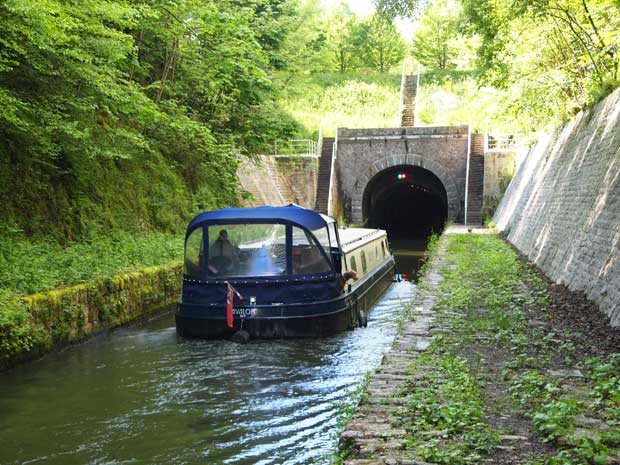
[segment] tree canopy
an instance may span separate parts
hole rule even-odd
[[[357,46],[361,62],[367,66],[378,70],[383,73],[402,61],[406,53],[406,47],[404,41],[400,35],[392,21],[380,15],[376,14],[363,21],[359,26],[352,40]]]
[[[620,56],[620,13],[617,0],[549,0],[531,1],[519,0],[512,2],[501,0],[463,0],[465,18],[470,32],[481,36],[481,44],[478,53],[479,72],[482,82],[489,83],[501,88],[513,89],[515,96],[514,107],[517,112],[539,121],[564,118],[587,105],[596,101],[618,85],[618,67]]]
[[[620,84],[618,69],[620,57],[620,14],[618,0],[458,0],[462,13],[454,14],[454,9],[446,8],[447,0],[375,0],[378,9],[390,17],[399,16],[418,17],[419,22],[413,45],[413,56],[430,70],[449,68],[466,53],[464,35],[469,36],[476,45],[477,63],[475,67],[480,85],[490,85],[505,92],[504,109],[505,115],[518,119],[521,125],[530,130],[549,124],[557,124],[581,109],[595,102]]]
[[[373,2],[380,14],[384,16],[392,19],[399,16],[413,18],[424,8],[428,0],[373,0]]]
[[[278,87],[272,75],[287,64],[282,48],[297,11],[296,2],[287,0],[153,0],[143,1],[85,0],[77,3],[64,0],[8,0],[0,3],[0,168],[0,198],[4,206],[2,218],[31,233],[45,232],[62,222],[61,234],[71,238],[89,231],[114,227],[172,227],[194,209],[236,202],[238,195],[235,177],[236,153],[255,153],[271,145],[274,139],[291,137],[300,126],[277,106]]]
[[[412,50],[413,57],[423,65],[432,69],[444,70],[454,68],[456,59],[463,50],[463,38],[459,33],[459,12],[449,4],[447,0],[440,0],[432,3],[426,10],[420,20],[413,39]]]
[[[6,0],[0,3],[0,201],[3,205],[0,223],[30,234],[44,234],[48,231],[69,239],[112,229],[174,229],[195,210],[239,202],[240,195],[234,171],[240,157],[270,150],[274,142],[310,132],[283,110],[281,97],[297,76],[328,72],[375,71],[388,74],[408,52],[396,29],[394,19],[398,16],[418,17],[418,28],[410,53],[431,72],[475,72],[480,86],[491,86],[503,92],[497,111],[531,129],[564,119],[619,86],[620,0],[374,0],[378,13],[361,19],[343,5],[325,13],[319,0],[54,0]],[[469,58],[473,47],[476,57],[475,64]]]
[[[374,14],[364,18],[359,17],[344,3],[339,4],[329,12],[324,11],[318,0],[310,0],[303,3],[300,9],[300,14],[286,47],[290,52],[289,58],[290,72],[303,74],[307,73],[337,71],[341,73],[363,68],[386,72],[401,61],[407,52],[407,47],[397,30],[393,19],[378,14]]]

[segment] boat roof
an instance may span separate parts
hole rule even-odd
[[[371,241],[372,240],[386,235],[385,230],[362,228],[341,228],[339,231],[339,235],[342,248],[345,253]]]
[[[204,212],[196,216],[189,224],[187,230],[188,233],[200,226],[206,224],[226,224],[232,222],[242,223],[245,222],[253,223],[268,222],[279,222],[277,221],[292,223],[313,230],[323,227],[335,221],[333,218],[293,204],[285,206],[263,206],[251,208],[225,208],[218,210]]]

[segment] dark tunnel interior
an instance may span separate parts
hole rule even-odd
[[[391,237],[425,237],[442,230],[447,219],[448,211],[447,194],[442,182],[431,172],[423,168],[407,165],[390,168],[379,173],[369,182],[364,193],[363,204],[363,214],[368,227],[385,229]]]

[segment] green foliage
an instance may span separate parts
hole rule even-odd
[[[487,453],[499,444],[499,435],[484,422],[483,402],[478,383],[471,373],[468,362],[464,358],[440,352],[444,341],[436,340],[428,353],[421,355],[414,364],[413,371],[418,382],[405,393],[406,406],[399,416],[408,433],[407,447],[415,448],[416,454],[425,460],[443,464],[467,464],[481,462],[483,454]],[[433,432],[430,438],[427,433]]]
[[[299,77],[291,83],[291,87],[283,104],[298,120],[303,122],[308,135],[316,134],[322,125],[325,136],[334,136],[336,127],[394,127],[397,123],[397,117],[401,75],[389,74],[352,72],[350,73],[325,73],[304,77]]]
[[[49,240],[29,240],[19,237],[2,237],[3,246],[0,256],[0,292],[25,295],[52,289],[58,287],[90,282],[124,272],[139,270],[143,268],[181,259],[183,252],[183,240],[181,236],[172,236],[161,233],[145,233],[141,235],[133,235],[119,231],[109,238],[94,240],[89,243],[77,243],[64,248],[60,243]]]
[[[477,51],[478,63],[477,67],[482,77],[482,81],[503,88],[509,75],[509,69],[510,59],[515,57],[510,54],[508,49],[509,45],[510,23],[514,18],[508,2],[488,0],[467,0],[462,2],[464,15],[466,22],[459,26],[463,29],[468,29],[470,33],[481,38],[481,42]]]
[[[383,73],[391,68],[401,62],[405,55],[405,45],[403,40],[396,28],[393,22],[388,20],[384,17],[375,14],[364,21],[358,27],[352,40],[357,44],[357,52],[361,57],[362,62],[367,66]]]
[[[66,344],[78,341],[100,329],[113,327],[130,321],[177,297],[180,287],[180,264],[177,262],[142,270],[137,273],[128,273],[112,276],[87,285],[69,287],[32,295],[24,300],[10,292],[0,289],[0,370],[33,355],[37,355]]]
[[[302,3],[299,17],[292,28],[292,32],[284,47],[289,57],[289,68],[285,78],[286,84],[299,75],[336,71],[346,73],[359,68],[366,68],[386,72],[399,63],[405,56],[406,48],[403,40],[397,30],[393,20],[377,14],[362,19],[356,16],[345,3],[338,4],[328,12],[324,11],[318,0],[312,0]]]
[[[43,340],[43,332],[33,324],[31,315],[27,311],[24,303],[15,298],[8,293],[0,290],[0,362],[6,361],[20,354],[25,353],[32,349]]]
[[[539,410],[533,415],[532,422],[537,431],[542,435],[545,441],[554,441],[571,433],[574,427],[574,417],[583,410],[583,403],[577,401],[573,399],[556,399],[542,404]]]
[[[598,358],[591,358],[586,361],[586,365],[590,371],[590,375],[593,385],[594,405],[601,410],[606,417],[611,420],[620,421],[620,354],[615,354],[605,361]]]
[[[441,271],[445,279],[439,286],[441,297],[438,304],[439,308],[462,310],[467,318],[463,321],[456,323],[463,326],[462,330],[470,335],[486,334],[502,342],[508,342],[513,334],[525,326],[525,320],[521,307],[522,303],[517,294],[523,271],[516,259],[516,254],[512,249],[492,235],[453,235],[448,246],[449,262],[455,267]],[[483,319],[479,312],[480,308],[486,309]]]
[[[619,84],[620,40],[620,15],[612,0],[583,1],[579,0],[525,1],[506,2],[502,0],[463,0],[465,14],[470,31],[482,38],[478,53],[480,73],[483,81],[509,90],[513,103],[505,108],[506,113],[530,120],[530,127],[546,123],[562,121],[584,107],[595,102]]]
[[[526,371],[513,379],[510,388],[510,392],[514,400],[521,405],[535,405],[540,402],[545,393],[550,393],[557,392],[558,388],[545,377],[536,371]]]
[[[372,0],[381,14],[389,18],[393,18],[399,16],[413,18],[427,2],[427,0]]]
[[[353,39],[359,26],[359,19],[349,9],[346,5],[341,4],[341,9],[336,11],[331,17],[328,23],[326,32],[327,40],[327,49],[331,57],[332,62],[336,65],[338,71],[343,73],[355,67],[357,62],[356,51],[356,45]]]
[[[288,59],[287,75],[291,76],[316,73],[328,70],[332,64],[327,49],[327,34],[329,19],[323,9],[320,0],[306,0],[299,6],[299,13],[283,46],[283,51]]]
[[[73,3],[62,0],[9,0],[0,6],[0,138],[5,142],[0,148],[0,221],[23,230],[27,235],[53,235],[62,240],[75,240],[119,229],[135,231],[146,229],[175,230],[200,206],[215,207],[238,202],[235,170],[239,153],[254,153],[272,145],[274,139],[287,139],[299,130],[299,125],[277,105],[278,88],[273,79],[274,72],[287,66],[283,46],[297,12],[293,0],[213,1],[184,0],[179,2],[94,0]]]
[[[461,0],[457,3],[446,0],[427,1],[405,0],[376,0],[377,7],[389,17],[420,15],[413,48],[413,56],[430,70],[454,67],[475,71],[478,79],[476,85],[457,83],[454,89],[435,88],[432,102],[419,102],[423,124],[448,124],[472,122],[476,129],[485,130],[487,119],[491,130],[527,134],[559,125],[579,111],[596,103],[620,85],[620,11],[616,0],[555,0],[549,1]],[[441,116],[444,105],[452,112],[457,111],[461,116],[445,118]],[[463,99],[454,99],[450,94],[467,94]],[[476,61],[469,59],[475,50]],[[458,4],[463,8],[460,15]]]
[[[488,129],[499,131],[517,132],[528,131],[521,126],[519,121],[510,120],[507,125],[502,112],[503,105],[507,103],[507,97],[503,92],[491,87],[479,87],[472,71],[437,71],[422,72],[420,79],[420,87],[417,99],[417,116],[422,125],[448,125],[469,124],[473,131],[483,132]]]
[[[412,52],[415,59],[425,67],[436,70],[455,69],[459,60],[466,68],[469,59],[473,54],[468,39],[460,31],[460,10],[455,2],[447,0],[435,0],[429,5],[421,19],[414,35]]]
[[[620,444],[620,355],[587,359],[584,367],[577,365],[587,377],[583,380],[574,380],[558,377],[551,369],[564,354],[564,363],[578,352],[568,332],[557,333],[542,327],[529,324],[526,318],[534,308],[538,311],[549,311],[550,298],[546,282],[531,267],[521,264],[512,247],[492,235],[461,234],[448,236],[446,264],[441,271],[444,280],[439,284],[436,320],[451,327],[451,331],[436,338],[430,349],[433,353],[420,357],[422,369],[416,376],[416,397],[424,397],[427,384],[432,387],[425,403],[416,403],[416,417],[420,423],[431,419],[444,436],[424,440],[423,428],[414,435],[416,452],[436,463],[474,463],[481,460],[482,453],[464,458],[473,449],[464,447],[470,437],[480,437],[483,445],[493,445],[486,438],[495,432],[483,428],[476,434],[462,431],[463,440],[454,445],[447,433],[450,428],[439,422],[442,418],[450,418],[441,405],[446,397],[436,388],[454,375],[437,376],[434,372],[442,357],[453,358],[455,352],[466,353],[470,366],[475,366],[476,355],[485,357],[497,350],[511,355],[503,363],[499,382],[493,390],[499,392],[504,382],[508,383],[508,392],[519,409],[532,423],[532,428],[549,446],[548,456],[530,463],[538,465],[587,465],[612,463]],[[457,376],[458,382],[466,393],[471,389],[467,379]],[[606,424],[601,428],[596,427],[598,419]],[[481,355],[477,348],[481,345],[486,346]],[[463,408],[465,418],[472,410]],[[458,421],[452,420],[448,424],[459,425]]]
[[[400,98],[401,73],[391,74],[405,55],[405,46],[392,21],[378,15],[360,19],[345,5],[341,4],[329,12],[323,10],[318,0],[302,3],[300,14],[284,47],[290,60],[288,69],[277,74],[284,87],[284,95],[280,101],[288,112],[304,125],[300,137],[315,138],[321,125],[326,136],[334,135],[335,127],[393,127],[399,124],[397,112]]]

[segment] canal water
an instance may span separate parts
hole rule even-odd
[[[404,280],[391,286],[369,313],[369,327],[346,332],[331,338],[307,340],[253,341],[243,346],[226,341],[190,341],[177,338],[172,312],[142,325],[119,329],[0,375],[0,464],[290,464],[328,464],[337,446],[338,426],[366,372],[378,366],[394,337],[399,313],[413,298],[416,286]],[[417,257],[399,256],[399,267],[416,267]]]

